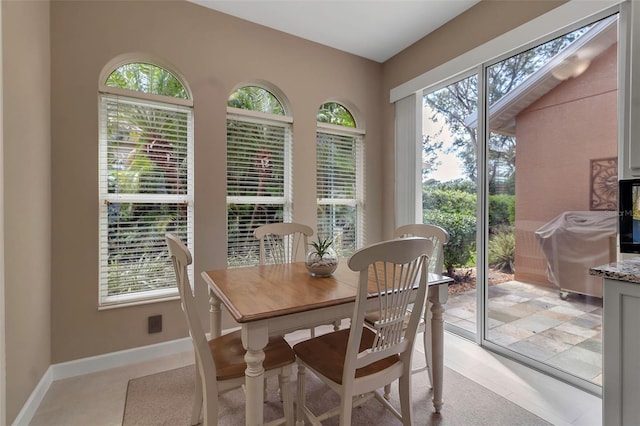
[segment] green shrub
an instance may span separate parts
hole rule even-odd
[[[447,213],[439,211],[427,211],[424,216],[424,223],[436,224],[449,232],[450,238],[448,243],[444,248],[444,266],[449,276],[453,276],[454,268],[465,266],[474,258],[475,252],[476,216],[462,213]]]
[[[445,213],[452,213],[470,215],[476,216],[477,195],[457,190],[436,189],[425,194],[423,204],[424,211],[436,210]]]
[[[498,194],[500,195],[489,195],[489,224],[492,229],[498,227],[512,225],[515,220],[515,195]]]
[[[440,226],[449,232],[450,236],[449,242],[444,249],[444,266],[450,276],[453,276],[454,268],[466,266],[473,261],[475,254],[476,219],[477,199],[474,183],[460,180],[450,182],[440,183],[430,182],[425,185],[423,191],[423,200],[424,222]]]
[[[507,226],[502,226],[496,230],[496,232],[490,235],[488,246],[489,265],[500,270],[511,273],[515,270],[514,264],[515,258],[515,235],[513,227]]]

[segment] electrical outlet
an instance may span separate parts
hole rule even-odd
[[[149,316],[148,319],[148,332],[149,334],[153,333],[157,333],[162,331],[162,315],[156,315],[154,316]]]

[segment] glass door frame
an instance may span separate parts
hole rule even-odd
[[[488,263],[489,213],[488,205],[489,189],[487,174],[487,141],[490,133],[485,116],[488,109],[487,90],[487,68],[507,58],[611,15],[618,14],[618,97],[619,113],[618,152],[620,158],[626,158],[629,153],[628,145],[630,138],[629,122],[631,103],[630,96],[624,88],[629,87],[631,76],[630,50],[631,24],[631,6],[629,2],[617,4],[573,22],[545,35],[466,70],[421,90],[416,93],[416,107],[425,94],[433,92],[473,74],[477,74],[478,88],[478,100],[477,165],[478,169],[477,188],[476,257],[476,289],[477,293],[476,306],[476,333],[472,333],[450,324],[445,324],[445,329],[475,342],[481,346],[527,365],[596,395],[602,395],[602,387],[594,383],[557,369],[540,361],[535,360],[487,340],[488,328],[488,298],[487,285]],[[624,161],[619,161],[619,177],[626,175]],[[640,8],[636,7],[634,12],[640,25]],[[422,221],[422,211],[420,207],[420,215],[416,214],[416,220]],[[416,198],[416,206],[421,206],[421,196]],[[423,128],[418,122],[417,128]]]
[[[499,62],[587,25],[618,13],[618,80],[622,82],[624,67],[620,63],[624,56],[626,41],[624,36],[626,23],[623,17],[625,8],[624,4],[619,7],[611,8],[562,28],[517,49],[504,54],[482,64],[478,68],[479,93],[484,93],[478,96],[479,102],[479,124],[482,130],[479,135],[478,142],[480,148],[478,158],[479,177],[482,182],[482,195],[479,191],[478,234],[478,259],[482,258],[482,265],[478,260],[478,277],[482,276],[477,285],[478,290],[477,311],[479,332],[476,340],[481,346],[520,362],[597,395],[602,395],[602,386],[553,367],[541,361],[535,360],[488,340],[488,289],[486,276],[488,269],[488,243],[489,235],[488,198],[489,190],[486,171],[487,141],[490,135],[490,130],[487,124],[486,113],[489,107],[487,97],[483,95],[487,92],[487,69]],[[621,145],[623,138],[619,134],[618,139],[618,153],[623,152]],[[623,93],[623,85],[619,84],[618,94]],[[622,121],[622,108],[619,108],[619,122]],[[620,106],[621,99],[617,99]],[[481,155],[484,159],[480,160]]]

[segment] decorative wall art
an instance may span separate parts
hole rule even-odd
[[[617,164],[617,157],[612,158],[594,159],[590,161],[590,175],[591,179],[590,192],[590,210],[602,210],[617,211],[617,189],[618,185]]]

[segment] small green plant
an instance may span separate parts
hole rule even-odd
[[[317,241],[313,241],[311,244],[313,248],[313,252],[322,260],[327,253],[333,242],[333,239],[329,237],[321,240],[319,236]]]
[[[489,258],[489,265],[494,267],[502,271],[511,273],[514,272],[515,250],[515,234],[512,227],[500,226],[491,236],[488,244]]]

